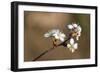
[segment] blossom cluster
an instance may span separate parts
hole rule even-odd
[[[67,27],[70,31],[71,36],[69,37],[70,39],[69,38],[69,43],[67,43],[66,47],[73,53],[77,48],[78,50],[78,45],[77,40],[78,42],[80,35],[81,37],[81,33],[82,29],[80,25],[74,23],[72,24],[67,25]],[[67,36],[58,29],[55,29],[51,30],[43,35],[45,36],[43,37],[51,37],[55,39],[56,40],[58,40],[62,43],[64,43],[62,42],[66,43],[65,40],[66,42],[66,38]],[[57,41],[53,41],[55,42]],[[57,44],[56,43],[56,45],[57,45]],[[64,45],[64,47],[65,47],[65,46]]]
[[[80,35],[81,37],[81,33],[82,29],[80,25],[76,24],[69,24],[68,27],[69,30],[70,28],[71,32],[72,36],[71,35],[70,42],[71,43],[67,44],[67,46],[70,50],[72,53],[78,48],[78,43],[75,43],[75,39],[73,37],[75,37],[78,42]]]

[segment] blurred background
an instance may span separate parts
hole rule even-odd
[[[68,28],[66,27],[67,25],[72,23],[76,23],[80,24],[80,25],[82,28],[82,34],[78,42],[78,48],[73,54],[68,48],[61,46],[60,46],[44,55],[40,58],[39,57],[38,61],[57,60],[61,60],[78,59],[85,59],[90,58],[90,15],[88,14],[75,14],[77,13],[73,14],[69,13],[49,12],[40,12],[28,11],[24,11],[24,26],[25,24],[24,29],[24,61],[31,61],[45,51],[51,48],[52,46],[52,42],[50,38],[46,38],[45,39],[44,34],[50,30],[54,29],[58,29],[65,33],[66,34],[70,33],[69,32]]]

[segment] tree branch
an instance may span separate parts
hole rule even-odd
[[[65,40],[65,41],[61,43],[56,46],[54,46],[51,48],[42,53],[37,57],[33,60],[31,61],[36,61],[37,60],[44,55],[49,52],[53,50],[54,49],[56,48],[54,47],[62,46],[60,45],[65,46],[66,40],[67,42],[70,38],[69,36],[69,38]]]
[[[49,49],[42,53],[37,57],[33,60],[31,61],[35,61],[39,59],[39,58],[47,53],[52,50],[56,48],[53,47]]]

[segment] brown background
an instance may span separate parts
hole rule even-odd
[[[42,12],[37,12],[25,11],[24,14],[24,26],[25,24],[24,29],[24,61],[31,61],[45,51],[52,47],[52,43],[50,39],[51,38],[45,38],[44,35],[46,32],[52,29],[59,29],[66,34],[67,34],[69,30],[67,29],[66,25],[72,23],[80,23],[80,24],[82,28],[82,34],[79,41],[78,40],[79,45],[78,46],[78,50],[77,50],[73,53],[68,49],[64,47],[62,47],[62,46],[55,49],[46,54],[37,60],[40,60],[38,61],[45,60],[62,60],[67,59],[65,60],[70,59],[85,59],[90,57],[90,15],[88,14],[76,14],[62,13],[58,13]]]

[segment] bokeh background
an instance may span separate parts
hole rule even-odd
[[[66,34],[68,34],[69,31],[66,26],[69,24],[74,23],[79,23],[82,28],[82,34],[79,41],[78,40],[79,45],[78,43],[78,49],[73,53],[67,48],[66,48],[62,46],[58,47],[55,49],[42,56],[42,57],[38,59],[38,61],[57,60],[61,60],[78,59],[85,59],[90,58],[90,15],[88,14],[82,14],[67,13],[51,12],[42,12],[28,11],[24,11],[24,61],[31,61],[45,51],[51,48],[52,46],[52,42],[50,38],[46,38],[45,39],[44,34],[47,32],[52,29],[59,29]]]

